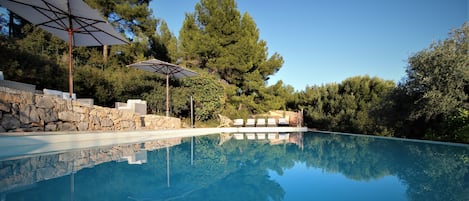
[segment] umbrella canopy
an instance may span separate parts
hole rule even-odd
[[[128,41],[120,34],[116,31],[100,16],[99,12],[91,8],[81,0],[0,0],[0,4],[26,20],[62,39],[69,43],[69,82],[70,96],[72,96],[73,91],[72,68],[72,46],[98,46],[109,45],[128,44]]]
[[[156,59],[152,59],[150,60],[144,61],[128,65],[130,67],[132,67],[150,72],[161,74],[166,76],[166,116],[169,116],[169,77],[177,78],[177,79],[185,77],[197,76],[198,74],[195,72],[183,67]]]

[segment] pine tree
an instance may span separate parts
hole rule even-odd
[[[237,104],[242,103],[248,106],[249,112],[260,112],[266,110],[260,105],[264,98],[263,93],[266,87],[265,84],[269,76],[277,72],[283,64],[283,60],[281,56],[276,53],[269,58],[265,41],[259,39],[259,32],[254,21],[247,12],[241,16],[237,8],[234,0],[201,0],[195,7],[195,12],[187,15],[180,33],[180,50],[183,55],[184,62],[189,64],[206,70],[211,73],[217,74],[220,78],[230,85],[235,86],[227,88],[228,102],[232,104]],[[241,99],[232,97],[238,95]],[[237,108],[243,108],[239,104]]]
[[[146,47],[149,38],[150,38],[155,34],[157,21],[152,15],[152,11],[149,7],[150,0],[87,0],[88,5],[98,10],[103,16],[106,19],[120,32],[130,38],[133,43],[130,47],[124,47],[122,46],[118,47],[110,52],[119,52],[131,57],[127,59],[121,58],[125,61],[129,59],[132,61],[143,55],[147,48]],[[108,54],[107,46],[103,46],[103,53],[104,61],[107,61],[107,52]],[[134,43],[142,43],[141,45]]]
[[[189,67],[201,67],[201,61],[202,55],[198,54],[200,48],[198,47],[199,45],[200,38],[202,34],[199,30],[195,17],[195,14],[186,14],[186,17],[183,23],[183,25],[179,33],[179,46],[178,51],[182,58],[182,65]]]
[[[176,62],[178,58],[177,51],[177,38],[170,31],[167,24],[164,20],[162,20],[158,32],[156,32],[154,36],[150,38],[150,51],[149,56],[151,56],[157,59],[172,63]]]

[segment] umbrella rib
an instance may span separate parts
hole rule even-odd
[[[43,7],[34,6],[30,5],[34,8],[39,12],[45,16],[47,17],[47,15],[44,13],[39,11],[39,10],[43,10],[52,12],[57,18],[58,19],[63,19],[70,18],[75,19],[75,21],[81,20],[82,21],[87,20],[94,21],[94,23],[84,23],[87,24],[87,25],[100,23],[106,23],[106,21],[97,19],[80,16],[74,15],[67,12],[43,0],[40,0],[50,9],[41,8]],[[60,13],[56,11],[60,11],[64,16],[65,17],[60,17],[56,14]],[[48,17],[52,21],[56,21],[49,17]],[[25,5],[29,5],[19,2],[17,2]]]
[[[120,38],[99,28],[95,26],[96,24],[101,23],[108,23],[106,22],[94,20],[96,21],[92,23],[88,23],[83,20],[80,20],[83,19],[87,19],[82,17],[79,21],[77,18],[76,22],[82,27],[79,28],[85,30],[83,31],[74,31],[75,33],[79,33],[79,34],[83,33],[87,33],[98,32],[106,34],[106,35],[123,42],[125,43],[129,43],[127,41],[123,40]],[[102,45],[104,45],[103,43],[96,38],[93,34],[88,34],[92,37],[99,43]],[[88,27],[91,27],[95,29],[93,30],[89,30]],[[83,22],[84,24],[84,25],[80,23]],[[92,20],[91,18],[90,20]]]
[[[68,14],[66,11],[62,10],[55,6],[43,0],[42,1],[49,9],[49,10],[42,8],[33,8],[35,9],[46,17],[50,20],[49,22],[54,22],[60,26],[63,27],[64,30],[68,28],[68,26],[62,20],[67,18]],[[57,19],[57,20],[52,19],[51,17],[43,12],[43,10],[52,12]],[[58,13],[59,10],[63,16],[64,17],[59,17]],[[49,23],[47,22],[43,23],[37,25],[45,25],[45,23]],[[53,8],[56,10],[58,11],[54,11]],[[50,26],[48,27],[55,28],[51,26]]]
[[[16,3],[19,4],[32,7],[33,9],[42,14],[42,15],[50,20],[42,23],[37,24],[35,25],[42,26],[46,26],[51,28],[60,29],[58,28],[50,25],[46,25],[47,23],[54,22],[60,27],[62,27],[64,30],[67,26],[63,23],[58,23],[63,21],[60,20],[55,20],[43,12],[46,11],[53,13],[57,18],[58,19],[65,19],[65,17],[61,17],[61,18],[57,15],[59,12],[64,15],[66,15],[68,14],[64,11],[58,8],[43,0],[40,0],[48,7],[46,8],[41,7],[33,5],[32,5],[17,1],[11,0],[11,1]]]
[[[102,20],[84,17],[74,15],[67,12],[48,2],[41,0],[41,2],[45,5],[44,7],[25,3],[14,0],[10,1],[26,6],[29,6],[48,19],[48,21],[42,22],[35,25],[39,26],[48,27],[48,28],[66,31],[73,27],[66,24],[64,20],[70,18],[80,26],[72,29],[73,34],[87,34],[92,37],[95,41],[101,45],[105,44],[94,35],[90,33],[98,32],[106,34],[106,35],[125,43],[129,43],[128,42],[119,37],[112,34],[97,27],[96,24],[103,23],[107,23],[106,21]],[[52,17],[48,14],[49,12],[55,17]],[[86,22],[90,20],[92,22]]]
[[[177,78],[182,76],[183,77],[187,76],[188,77],[193,75],[197,73],[190,71],[190,70],[183,67],[166,62],[153,59],[153,60],[142,61],[138,63],[130,65],[131,66],[145,66],[146,68],[151,69],[151,72],[159,73],[161,74],[168,75],[172,75],[172,76]]]
[[[71,30],[75,33],[87,33],[97,42],[102,45],[104,45],[99,39],[92,34],[90,33],[93,32],[99,32],[97,31],[92,31],[87,29],[87,27],[92,27],[96,29],[96,30],[100,30],[96,27],[92,25],[99,23],[99,21],[95,21],[92,23],[87,23],[83,20],[81,20],[75,19],[76,23],[80,25],[80,27],[73,30]],[[83,29],[85,31],[78,31],[79,29]],[[112,36],[106,32],[102,31],[102,32],[107,33],[105,34]],[[80,22],[84,22],[85,25],[84,25]]]
[[[153,69],[154,69],[155,72],[161,72],[161,73],[166,75],[170,75],[174,72],[172,72],[169,65],[160,64],[156,64],[156,65],[152,63],[146,62],[141,62],[146,65],[147,65]]]
[[[154,65],[154,68],[156,72],[162,72],[166,75],[170,75],[172,73],[168,72],[168,67],[164,65]]]
[[[71,16],[78,25],[81,25],[77,28],[73,29],[73,32],[80,33],[82,32],[86,33],[95,32],[99,32],[99,28],[92,26],[99,23],[106,23],[100,20],[97,20],[85,18],[79,17],[72,15]],[[86,29],[86,27],[92,27],[96,29],[96,31],[91,31]],[[86,20],[87,20],[94,21],[90,23],[85,21]],[[84,29],[86,31],[79,31],[80,29]]]

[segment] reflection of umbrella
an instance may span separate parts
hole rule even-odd
[[[147,71],[161,74],[166,75],[166,116],[169,116],[169,77],[171,76],[175,78],[179,78],[195,76],[199,74],[183,67],[156,59],[152,59],[150,60],[144,61],[128,65],[131,67]]]
[[[119,44],[128,44],[127,40],[112,28],[100,15],[98,11],[94,10],[81,0],[0,0],[0,4],[30,22],[64,40],[69,42],[69,86],[70,96],[72,96],[73,91],[72,68],[72,46],[97,46]]]

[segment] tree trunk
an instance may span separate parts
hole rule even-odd
[[[106,62],[107,62],[108,56],[108,45],[104,45],[103,48],[103,61]]]

